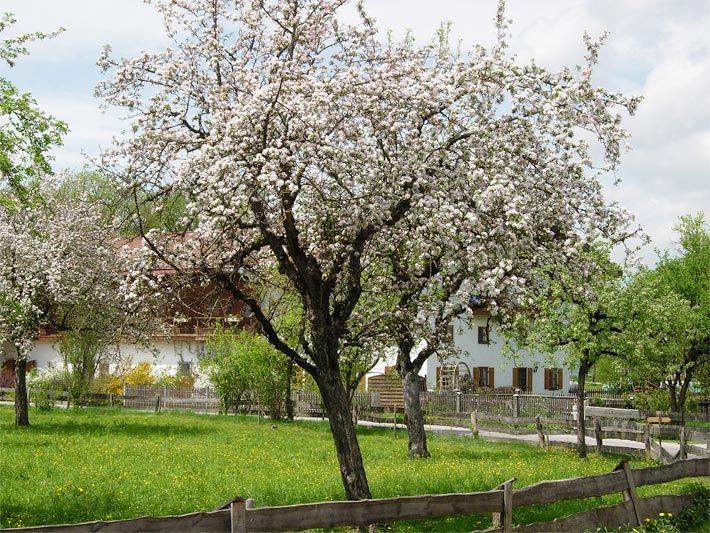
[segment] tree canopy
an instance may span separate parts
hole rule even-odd
[[[344,355],[355,347],[352,332],[369,310],[363,295],[383,271],[382,259],[401,246],[413,245],[415,270],[427,264],[429,251],[459,246],[470,260],[486,264],[451,300],[467,302],[473,289],[495,295],[504,285],[526,285],[511,266],[532,262],[540,250],[549,261],[571,258],[599,235],[617,239],[625,230],[626,214],[604,202],[597,178],[617,167],[626,137],[621,115],[634,110],[639,100],[596,87],[591,78],[600,43],[588,38],[584,65],[551,72],[534,63],[521,64],[507,54],[507,25],[501,4],[496,21],[500,40],[490,48],[478,46],[464,54],[451,47],[444,32],[431,45],[380,39],[376,25],[358,3],[358,21],[347,25],[339,16],[344,0],[260,1],[189,0],[157,3],[173,43],[168,49],[115,60],[108,51],[99,62],[110,75],[96,90],[110,104],[126,109],[132,129],[103,159],[106,170],[125,178],[128,186],[149,191],[146,202],[174,193],[187,201],[180,233],[144,232],[147,245],[161,260],[177,270],[196,272],[222,285],[249,305],[270,343],[312,375],[321,391],[333,434],[347,497],[370,498],[341,370]],[[278,334],[264,299],[249,293],[240,282],[246,273],[256,279],[268,276],[275,266],[285,276],[303,311],[304,323],[296,350]],[[589,132],[601,149],[602,161],[592,161]]]
[[[18,198],[25,199],[27,187],[52,172],[51,166],[52,156],[50,151],[53,147],[61,145],[63,135],[67,130],[66,124],[48,115],[39,109],[36,102],[29,93],[22,93],[6,76],[0,76],[0,190],[9,187],[14,190]],[[19,56],[28,54],[27,43],[35,40],[53,37],[57,32],[49,34],[34,32],[0,40],[0,62],[12,67]],[[0,16],[0,34],[8,30],[15,22],[15,18],[8,12]]]

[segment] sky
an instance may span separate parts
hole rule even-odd
[[[675,249],[677,240],[673,228],[681,215],[706,211],[710,217],[710,18],[710,0],[508,0],[506,13],[513,20],[511,49],[523,62],[534,58],[537,63],[553,69],[580,63],[584,53],[582,35],[586,31],[594,37],[609,32],[594,79],[599,86],[644,97],[637,114],[624,122],[631,135],[631,150],[625,154],[618,175],[622,182],[615,186],[611,177],[605,183],[605,195],[630,211],[653,242],[640,253],[645,263],[652,264],[656,256],[654,249]],[[168,44],[157,10],[139,0],[0,0],[0,12],[12,12],[18,19],[15,31],[50,31],[62,26],[66,30],[55,39],[31,45],[31,55],[21,59],[13,69],[0,65],[0,74],[34,96],[41,108],[70,125],[64,146],[55,151],[55,169],[78,169],[87,163],[86,156],[95,155],[127,126],[115,110],[100,110],[100,102],[92,96],[95,84],[103,77],[95,63],[103,44],[110,44],[116,56],[131,56],[142,50],[159,50]],[[452,22],[452,36],[466,47],[476,43],[491,44],[495,35],[493,24],[497,0],[365,0],[366,11],[376,19],[379,27],[400,38],[409,30],[419,43],[429,42],[442,21]],[[352,17],[352,10],[343,14],[345,19]]]

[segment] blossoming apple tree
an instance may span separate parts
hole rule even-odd
[[[633,110],[638,101],[592,86],[591,71],[598,45],[590,41],[587,65],[553,73],[535,64],[520,65],[506,53],[506,23],[499,17],[500,40],[493,48],[474,47],[468,54],[455,54],[444,40],[425,46],[379,39],[377,28],[358,2],[358,21],[346,24],[339,13],[347,0],[186,0],[153,2],[163,15],[172,46],[121,60],[104,53],[99,63],[110,75],[96,89],[107,104],[125,108],[131,131],[104,157],[104,168],[125,179],[136,195],[157,202],[166,195],[184,197],[187,207],[183,234],[143,233],[150,250],[177,270],[199,272],[248,303],[270,343],[312,375],[321,392],[333,435],[346,494],[349,499],[368,498],[370,493],[340,368],[342,354],[353,348],[354,328],[367,323],[368,297],[379,290],[406,289],[406,282],[377,286],[376,278],[396,280],[396,270],[385,276],[384,260],[398,249],[412,247],[410,273],[425,265],[431,246],[449,250],[460,236],[476,268],[456,292],[459,300],[474,286],[494,295],[501,284],[523,285],[512,277],[519,265],[534,261],[538,248],[521,244],[539,240],[551,243],[549,257],[572,252],[600,231],[615,233],[624,217],[604,204],[588,147],[592,140],[603,147],[602,172],[616,166],[625,138],[620,112]],[[290,282],[305,319],[297,348],[283,340],[274,325],[267,300],[248,292],[241,281],[246,272],[256,279],[275,267]],[[443,272],[452,272],[467,261],[449,261],[448,251],[442,257]],[[432,234],[442,236],[431,243],[424,243]]]
[[[91,333],[105,344],[116,344],[121,338],[144,342],[149,334],[155,330],[156,314],[151,305],[157,301],[155,295],[137,302],[122,291],[124,275],[136,259],[134,250],[124,252],[117,247],[115,240],[115,228],[105,220],[103,214],[94,203],[77,194],[69,195],[59,182],[53,179],[47,179],[34,188],[31,200],[21,201],[9,191],[5,196],[6,202],[0,203],[0,349],[8,356],[15,358],[15,387],[16,425],[29,425],[26,374],[28,357],[41,327],[50,326],[61,332]],[[147,288],[144,282],[138,287]]]

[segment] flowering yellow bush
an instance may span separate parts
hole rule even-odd
[[[106,392],[116,394],[123,394],[123,384],[132,385],[153,385],[156,379],[152,373],[152,364],[147,362],[142,362],[134,366],[129,367],[125,370],[112,374],[106,376],[102,387]]]

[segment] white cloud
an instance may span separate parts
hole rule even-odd
[[[16,31],[21,32],[28,31],[40,31],[49,32],[61,27],[67,30],[53,40],[32,44],[32,56],[22,60],[32,62],[69,61],[81,54],[90,54],[94,60],[103,44],[111,43],[116,51],[122,53],[133,53],[144,48],[150,48],[166,42],[163,32],[162,20],[155,8],[137,0],[3,0],[2,10],[12,12],[17,19]]]

